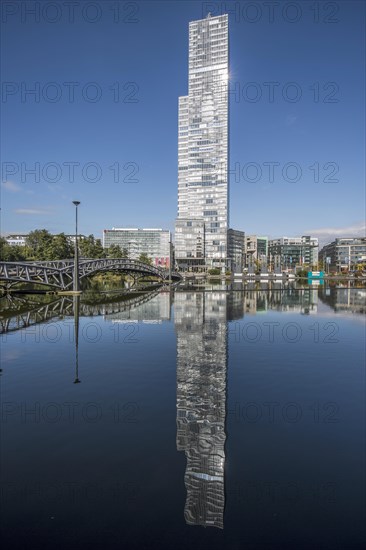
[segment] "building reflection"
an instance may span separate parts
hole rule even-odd
[[[319,290],[319,299],[324,303],[328,305],[336,312],[348,312],[354,314],[366,314],[366,287],[361,288],[352,287],[350,281],[346,285],[333,288],[326,287]]]
[[[303,287],[299,288],[294,285],[285,285],[281,282],[259,283],[249,283],[244,286],[240,284],[243,306],[244,313],[254,314],[271,310],[286,312],[290,312],[299,313],[307,315],[317,313],[318,305],[318,288],[310,287]],[[234,283],[231,290],[238,292],[237,288],[239,284]]]
[[[186,467],[184,479],[187,493],[184,514],[186,523],[190,525],[211,526],[223,529],[224,525],[225,491],[225,432],[227,389],[228,341],[227,322],[241,318],[245,315],[269,310],[294,311],[307,314],[317,311],[317,291],[313,289],[284,289],[282,285],[268,285],[264,288],[234,288],[204,291],[196,289],[179,290],[175,293],[174,304],[174,318],[177,337],[177,431],[176,441],[177,451],[185,451]]]
[[[185,484],[187,492],[184,514],[187,524],[223,528],[223,521],[225,501],[224,487],[226,392],[227,362],[227,292],[178,292],[175,296],[175,325],[177,337],[177,450],[185,452],[186,458]]]
[[[152,295],[150,294],[146,294],[146,299],[137,304],[131,303],[130,306],[122,311],[112,312],[106,310],[102,312],[106,321],[116,323],[140,322],[143,323],[155,323],[159,324],[165,321],[169,321],[171,316],[172,294],[169,292],[157,292]]]

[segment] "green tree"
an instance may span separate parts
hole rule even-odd
[[[60,233],[60,234],[53,236],[52,240],[50,244],[46,249],[47,260],[58,260],[67,259],[73,257],[74,253],[72,244],[69,241],[64,233]]]
[[[0,237],[0,261],[6,261],[10,262],[15,261],[22,261],[26,259],[26,251],[24,246],[12,246],[8,244],[5,238]]]
[[[95,239],[93,235],[89,235],[89,236],[85,238],[78,241],[80,253],[80,256],[86,258],[103,258],[106,256],[106,252],[103,248],[100,239]]]
[[[107,252],[107,256],[110,258],[123,258],[123,252],[120,247],[119,245],[113,244],[108,248]]]
[[[26,239],[26,246],[28,247],[31,259],[38,260],[49,260],[48,255],[52,246],[53,237],[45,228],[40,230],[35,230],[29,233]]]
[[[102,245],[101,240],[99,239],[95,239],[94,252],[93,250],[94,256],[92,257],[97,258],[105,258],[106,256],[106,252]]]
[[[152,263],[152,261],[150,257],[145,253],[141,253],[138,259],[139,261],[148,265],[151,265]]]

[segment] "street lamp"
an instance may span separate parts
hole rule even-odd
[[[169,241],[169,283],[173,282],[172,281],[172,243],[170,239]]]
[[[75,242],[74,265],[74,275],[73,288],[74,292],[79,292],[79,272],[78,274],[79,268],[78,245],[78,207],[80,203],[80,201],[72,201],[75,206],[75,216],[76,214],[75,223],[76,230],[75,235]]]

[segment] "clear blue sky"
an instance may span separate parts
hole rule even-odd
[[[213,15],[221,13],[223,2],[170,1],[120,2],[119,16],[111,9],[118,2],[106,0],[97,2],[76,2],[73,16],[60,0],[58,13],[52,5],[35,20],[35,16],[21,11],[34,6],[35,2],[7,2],[2,23],[2,206],[1,233],[24,232],[44,227],[53,232],[73,233],[74,226],[73,199],[80,200],[80,233],[100,235],[103,229],[116,226],[173,228],[177,207],[177,96],[187,94],[188,60],[188,22],[207,15],[209,3]],[[273,236],[305,234],[311,231],[325,240],[338,234],[361,234],[365,215],[364,48],[365,2],[357,1],[323,3],[310,0],[273,6],[273,15],[263,2],[250,2],[251,8],[246,11],[247,2],[225,2],[228,8],[236,7],[237,13],[230,13],[230,156],[231,182],[230,197],[231,227],[253,233]],[[39,177],[25,172],[39,163]],[[24,92],[37,86],[40,90],[38,97]],[[276,163],[271,182],[267,163]],[[95,167],[86,163],[95,163],[99,168],[99,181],[88,181],[97,176]],[[74,182],[70,176],[72,162],[80,164],[74,166]],[[97,92],[102,97],[92,102]],[[270,81],[274,96],[270,96]]]

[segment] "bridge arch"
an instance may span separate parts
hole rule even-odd
[[[6,281],[10,283],[32,283],[41,284],[65,290],[71,290],[73,286],[74,263],[73,260],[60,260],[62,261],[44,262],[0,262],[0,280]],[[86,278],[99,272],[112,271],[116,271],[124,273],[137,274],[143,276],[153,276],[165,283],[169,278],[169,272],[158,267],[145,264],[139,261],[126,258],[114,259],[107,258],[103,259],[80,259],[78,271],[80,280]],[[180,274],[173,272],[171,275],[173,281],[179,281],[181,278]]]

